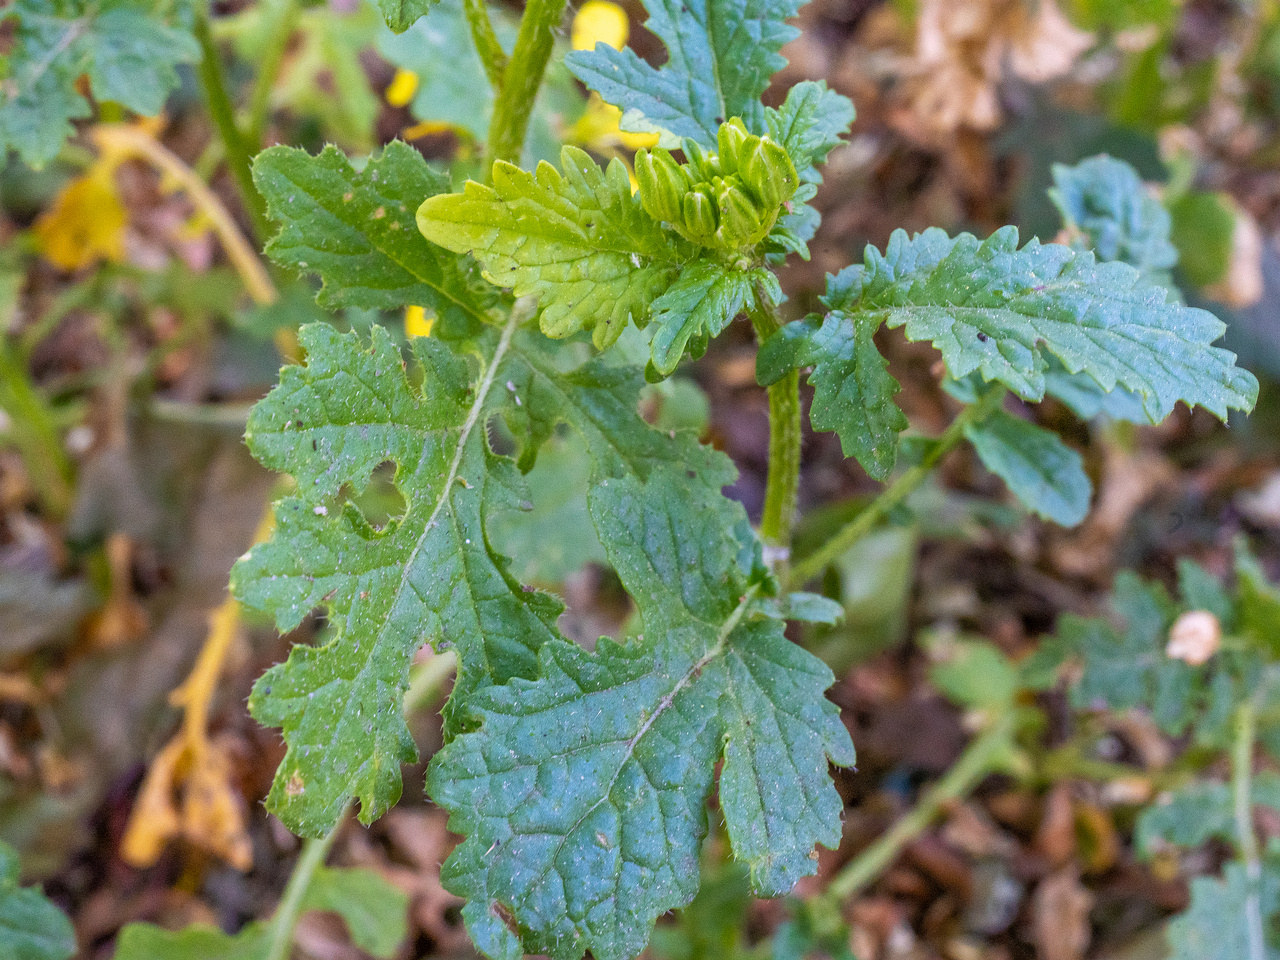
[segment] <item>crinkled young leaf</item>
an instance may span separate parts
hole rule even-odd
[[[693,249],[648,216],[632,193],[626,168],[616,159],[604,171],[584,152],[567,146],[562,153],[563,175],[545,162],[532,174],[504,162],[494,163],[492,187],[468,181],[463,193],[428,197],[417,210],[417,225],[427,239],[457,253],[474,253],[493,283],[512,288],[517,296],[535,295],[539,298],[541,329],[549,336],[561,338],[583,329],[593,330],[595,343],[602,348],[614,343],[631,321],[642,327],[648,321],[651,304],[673,283],[684,263],[693,257]]]
[[[786,325],[762,346],[757,357],[757,378],[761,385],[770,385],[794,369],[813,366],[808,378],[815,390],[809,418],[815,429],[838,433],[845,456],[855,457],[872,477],[883,480],[893,471],[897,456],[898,436],[909,424],[893,399],[900,388],[874,342],[877,320],[833,310],[824,317],[814,316]]]
[[[966,426],[965,435],[986,467],[1001,478],[1028,509],[1064,527],[1076,526],[1086,517],[1091,500],[1092,484],[1083,469],[1083,461],[1079,453],[1066,446],[1057,434],[997,409],[981,422]]]
[[[1178,250],[1170,241],[1171,219],[1168,210],[1148,191],[1132,165],[1105,155],[1089,158],[1072,167],[1059,164],[1053,166],[1054,186],[1048,194],[1060,212],[1067,227],[1083,234],[1088,246],[1101,261],[1126,263],[1137,269],[1149,283],[1165,286],[1169,283],[1168,271],[1178,262]]]
[[[1231,792],[1225,783],[1214,781],[1189,783],[1142,810],[1138,819],[1135,832],[1135,845],[1140,857],[1151,857],[1163,846],[1194,848],[1215,837],[1231,840],[1234,830],[1234,809]]]
[[[591,490],[591,513],[611,561],[640,609],[644,633],[628,646],[602,638],[593,654],[563,641],[543,645],[540,679],[487,688],[470,700],[481,727],[452,741],[434,760],[428,779],[433,797],[451,812],[450,828],[467,836],[441,871],[447,888],[469,899],[463,913],[475,943],[493,958],[540,951],[560,960],[590,952],[603,960],[630,958],[644,948],[656,916],[690,902],[698,887],[699,849],[707,828],[707,801],[721,756],[720,803],[735,856],[748,866],[756,893],[778,895],[817,866],[810,857],[815,843],[837,844],[841,803],[827,772],[828,761],[851,764],[854,753],[835,707],[822,695],[833,676],[821,662],[784,638],[781,623],[754,608],[744,563],[750,561],[743,510],[710,489],[685,486],[683,469],[661,468],[645,483],[633,477],[601,483]]]
[[[1007,227],[981,242],[967,233],[952,239],[936,227],[914,237],[897,230],[883,255],[868,246],[864,263],[845,269],[834,281],[842,296],[831,306],[881,316],[892,327],[903,327],[909,340],[930,340],[940,350],[952,376],[959,379],[976,370],[987,380],[999,380],[1025,399],[1041,400],[1045,392],[1046,353],[1057,357],[1069,373],[1085,372],[1106,391],[1122,385],[1140,395],[1149,420],[1159,423],[1179,401],[1204,407],[1223,420],[1229,409],[1250,410],[1257,397],[1257,379],[1235,365],[1235,354],[1210,345],[1226,327],[1209,312],[1168,302],[1163,289],[1144,284],[1136,270],[1122,263],[1098,263],[1092,253],[1032,240],[1019,250],[1017,228]]]
[[[680,361],[691,336],[715,337],[724,329],[742,309],[752,295],[752,286],[762,271],[740,271],[706,260],[695,260],[684,268],[676,280],[652,305],[652,321],[656,327],[651,344],[654,367],[664,376],[672,373]]]
[[[773,75],[787,63],[778,51],[800,32],[785,22],[798,10],[801,0],[644,0],[650,16],[644,25],[662,40],[668,51],[667,63],[655,69],[628,48],[617,50],[599,42],[593,51],[574,51],[565,60],[570,70],[590,88],[599,92],[605,101],[623,109],[622,130],[663,134],[668,148],[680,147],[679,138],[691,139],[714,151],[718,126],[730,118],[741,117],[749,130],[760,135],[766,132],[763,106],[759,101]]]
[[[802,185],[791,201],[789,211],[782,214],[770,236],[770,241],[783,251],[798,253],[804,260],[809,258],[807,242],[813,238],[820,220],[818,212],[806,202],[816,194],[816,185],[823,180],[817,168],[848,131],[855,117],[854,104],[847,98],[826,88],[825,81],[802,81],[791,88],[782,106],[777,109],[765,108],[768,135],[783,145],[791,156]]]
[[[1244,864],[1236,861],[1228,862],[1223,869],[1221,879],[1201,876],[1191,879],[1191,906],[1168,925],[1166,938],[1171,951],[1169,960],[1256,960],[1258,954],[1250,948],[1249,934],[1248,903],[1251,895],[1256,896],[1266,941],[1263,945],[1265,960],[1278,960],[1280,953],[1271,930],[1275,916],[1280,910],[1280,857],[1273,849],[1264,859],[1260,876],[1256,885],[1249,877]]]
[[[497,295],[480,279],[474,264],[426,241],[415,228],[414,211],[423,198],[449,190],[448,177],[431,169],[416,149],[395,140],[358,172],[342,152],[331,146],[315,157],[291,147],[273,147],[260,154],[254,163],[254,182],[267,200],[269,215],[283,225],[280,233],[267,244],[266,251],[279,264],[320,274],[324,282],[317,299],[320,305],[394,309],[413,304],[433,308],[445,323],[454,320],[472,324],[485,318]]]
[[[0,840],[0,958],[16,960],[66,960],[76,952],[75,932],[66,915],[45,897],[38,888],[19,886],[19,865],[17,851]]]
[[[145,116],[159,114],[169,93],[178,85],[177,65],[196,61],[200,48],[168,4],[169,13],[155,11],[154,5],[131,0],[67,0],[55,5],[43,0],[16,0],[0,17],[17,20],[14,48],[8,53],[4,81],[0,86],[0,159],[12,148],[27,164],[38,168],[54,158],[73,129],[69,121],[89,116],[89,103],[75,86],[82,75],[87,75],[91,92],[97,100],[116,102]]]

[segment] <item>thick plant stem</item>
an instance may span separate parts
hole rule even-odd
[[[495,94],[500,95],[502,90],[504,74],[508,67],[509,60],[496,35],[486,7],[486,0],[464,0],[464,9],[474,44],[490,84]]]
[[[267,38],[250,98],[248,119],[242,140],[255,152],[261,148],[269,110],[271,93],[279,76],[288,45],[298,21],[299,9],[299,0],[274,0],[263,5],[263,31]]]
[[[801,460],[801,408],[799,394],[799,371],[793,371],[769,388],[769,457],[765,496],[760,532],[767,551],[766,560],[779,576],[785,580],[796,510]],[[773,311],[760,305],[769,303],[764,290],[756,289],[755,307],[750,314],[758,340],[762,344],[779,329],[780,324]]]
[[[532,110],[553,46],[553,30],[560,24],[566,0],[529,0],[526,6],[513,52],[503,74],[500,93],[497,98],[489,130],[488,149],[490,160],[519,164]]]
[[[915,807],[899,820],[873,844],[861,853],[835,876],[822,896],[822,900],[834,909],[841,902],[866,887],[890,864],[907,845],[929,827],[947,804],[964,797],[1000,766],[1001,759],[1008,751],[1018,724],[1018,711],[1008,710],[970,744],[943,778],[931,787]]]
[[[1232,786],[1235,822],[1239,852],[1244,862],[1249,889],[1245,902],[1249,960],[1266,960],[1267,954],[1260,897],[1261,875],[1261,862],[1258,842],[1253,822],[1252,807],[1252,765],[1257,723],[1255,703],[1247,699],[1237,710],[1232,755]]]
[[[999,407],[1007,392],[1003,386],[994,385],[960,413],[932,447],[920,463],[904,472],[851,521],[838,531],[819,548],[792,569],[788,585],[793,588],[801,586],[819,574],[832,562],[873,529],[894,508],[900,504],[924,481],[947,454],[962,442],[968,428],[981,422]]]
[[[270,923],[270,938],[265,960],[289,960],[295,929],[302,910],[307,891],[316,872],[323,864],[334,841],[346,818],[345,810],[332,830],[325,837],[306,841],[301,854],[293,869],[280,903]]]
[[[229,169],[237,185],[256,238],[261,244],[270,234],[266,215],[265,202],[253,184],[251,169],[251,155],[235,119],[234,108],[227,90],[219,54],[206,15],[198,15],[195,22],[194,33],[203,53],[197,72],[214,125],[223,144]]]

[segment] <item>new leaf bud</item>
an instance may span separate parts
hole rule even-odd
[[[798,175],[789,154],[781,145],[768,138],[760,138],[755,148],[740,164],[740,175],[751,191],[761,200],[764,207],[773,209],[788,201],[795,193],[799,185]]]
[[[751,152],[752,142],[760,139],[750,135],[740,120],[735,118],[720,126],[718,133],[718,150],[721,170],[723,175],[729,175],[738,172],[745,155]]]
[[[721,227],[720,235],[724,243],[730,247],[750,246],[762,239],[767,230],[762,212],[735,182],[723,182],[718,192],[718,196]]]
[[[701,190],[695,190],[685,194],[682,203],[683,221],[687,235],[692,240],[704,242],[714,237],[717,229],[717,220],[714,203],[709,195]]]
[[[652,153],[642,150],[637,153],[635,161],[635,171],[642,206],[648,214],[656,220],[675,224],[680,222],[682,215],[682,198],[690,186],[687,176],[667,151],[657,147]]]

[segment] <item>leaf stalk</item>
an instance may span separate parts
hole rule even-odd
[[[986,730],[971,742],[945,776],[932,787],[915,806],[874,843],[861,853],[835,876],[816,905],[838,911],[841,902],[866,887],[892,862],[905,847],[927,829],[947,805],[966,796],[990,774],[1000,768],[1011,747],[1023,714],[1014,708],[998,716]]]
[[[504,75],[509,65],[509,59],[498,39],[487,10],[486,0],[464,0],[464,10],[474,44],[490,84],[495,94],[500,96],[503,88]]]
[[[832,562],[870,532],[894,508],[900,504],[923,483],[945,456],[961,443],[968,428],[982,422],[999,408],[1007,393],[1007,387],[997,384],[992,386],[957,416],[918,464],[905,471],[877,496],[870,504],[815,551],[800,562],[791,571],[787,586],[794,588],[801,586],[818,575]]]
[[[1252,811],[1252,776],[1253,754],[1257,728],[1256,706],[1252,699],[1246,699],[1237,710],[1231,758],[1234,815],[1239,851],[1244,863],[1249,890],[1245,900],[1245,912],[1248,942],[1249,960],[1266,960],[1267,952],[1265,942],[1260,891],[1262,874],[1258,840],[1254,827]]]
[[[223,145],[228,167],[237,185],[254,233],[259,242],[263,242],[270,234],[265,202],[253,183],[251,169],[251,154],[243,134],[236,122],[234,106],[228,93],[222,66],[206,12],[196,16],[194,33],[203,55],[196,71],[203,90],[214,126]]]
[[[343,825],[348,811],[344,809],[333,829],[325,837],[306,841],[288,881],[281,901],[271,921],[269,944],[264,960],[288,960],[297,923],[300,916],[307,891],[316,872],[323,864],[332,845]]]
[[[765,496],[760,532],[770,556],[766,557],[777,574],[785,580],[796,513],[800,471],[802,435],[799,390],[799,371],[793,371],[768,388],[769,414],[769,456]],[[758,284],[750,315],[758,340],[762,344],[782,326],[765,291]]]

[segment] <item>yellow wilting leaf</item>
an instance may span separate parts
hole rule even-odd
[[[406,337],[430,337],[434,322],[434,315],[428,315],[423,307],[414,305],[406,308],[404,322]]]
[[[127,222],[127,215],[116,188],[114,173],[118,163],[102,157],[94,163],[84,175],[69,182],[58,195],[53,205],[39,217],[34,227],[40,253],[61,270],[74,271],[93,265],[102,260],[121,262],[124,258],[124,233]]]
[[[394,107],[402,107],[408,105],[412,100],[419,87],[419,77],[415,72],[400,67],[396,73],[391,83],[385,90],[385,98],[388,104]]]
[[[615,49],[620,49],[626,44],[629,34],[629,21],[626,13],[620,6],[607,0],[588,0],[576,13],[572,26],[571,37],[573,50],[592,50],[599,41]]]
[[[188,678],[170,694],[170,702],[184,711],[182,728],[153,760],[132,811],[121,846],[121,856],[130,864],[141,868],[154,864],[167,843],[178,836],[219,856],[244,872],[252,867],[252,849],[246,830],[245,801],[231,783],[231,761],[226,746],[208,738],[208,710],[224,663],[234,643],[240,624],[239,605],[229,596],[211,613],[209,634]],[[254,543],[266,540],[274,526],[273,512],[268,507],[255,534]]]
[[[223,662],[239,627],[239,605],[229,597],[210,616],[210,632],[189,678],[170,695],[171,703],[184,709],[183,727],[152,762],[133,808],[121,846],[121,857],[135,867],[153,866],[167,843],[179,835],[194,845],[220,856],[236,868],[246,872],[252,865],[251,845],[246,831],[244,800],[231,785],[229,756],[224,746],[209,740],[207,732],[208,709]]]

